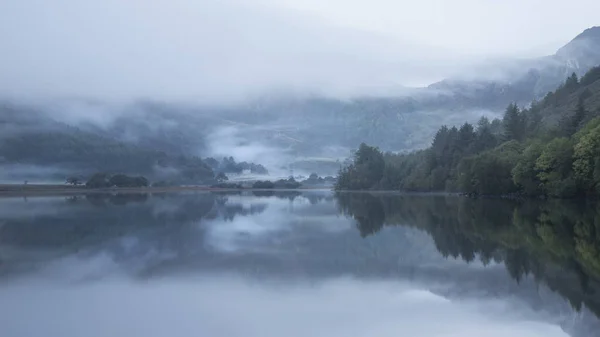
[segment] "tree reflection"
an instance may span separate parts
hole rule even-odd
[[[336,197],[339,211],[355,220],[361,235],[366,236],[376,233],[384,226],[410,226],[427,232],[433,238],[437,250],[445,257],[460,258],[468,263],[479,259],[485,266],[493,261],[504,263],[509,275],[518,283],[529,276],[565,297],[576,310],[584,304],[598,315],[600,311],[600,301],[598,289],[600,289],[600,210],[596,202],[550,201],[515,201],[495,199],[473,199],[448,196],[424,197],[361,193],[337,193]]]

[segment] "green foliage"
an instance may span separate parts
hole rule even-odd
[[[581,78],[580,83],[583,86],[588,86],[599,80],[600,80],[600,67],[595,67],[591,69]]]
[[[571,141],[566,138],[557,138],[546,145],[541,154],[536,161],[534,169],[538,172],[537,176],[541,183],[541,187],[547,195],[558,197],[563,196],[569,197],[574,195],[577,189],[571,176],[572,167],[573,147]]]
[[[517,140],[519,141],[523,139],[526,130],[525,127],[525,116],[519,109],[515,103],[513,103],[508,106],[506,110],[502,121],[504,130],[504,140],[508,141],[513,140]]]
[[[489,121],[485,116],[479,120],[476,128],[467,122],[459,128],[443,126],[438,130],[429,148],[415,153],[397,155],[389,154],[382,155],[376,148],[361,144],[352,164],[341,169],[335,189],[339,190],[348,189],[383,189],[414,191],[444,191],[461,192],[472,195],[500,195],[516,193],[529,196],[574,197],[579,195],[600,193],[600,117],[590,120],[586,102],[600,100],[600,93],[583,86],[591,83],[596,84],[599,69],[595,68],[580,81],[574,73],[563,85],[540,102],[533,102],[530,109],[520,110],[515,103],[508,105],[502,120]],[[543,123],[542,112],[544,107],[574,97],[577,103],[574,107],[564,105],[560,128]]]
[[[577,105],[573,114],[571,115],[564,115],[561,119],[560,126],[562,133],[565,137],[570,137],[576,133],[580,128],[582,123],[585,119],[588,114],[585,107],[584,102],[583,96],[580,96]]]
[[[296,189],[300,187],[301,183],[297,182],[292,176],[288,179],[281,179],[274,182],[270,181],[256,181],[252,186],[252,188],[257,189],[275,189],[273,188],[282,189]]]
[[[144,177],[140,176],[136,177],[132,177],[122,174],[116,174],[111,177],[108,181],[109,187],[148,187],[148,180]]]
[[[116,174],[111,176],[105,173],[95,173],[87,182],[85,187],[92,188],[107,188],[111,187],[128,188],[146,187],[149,186],[149,182],[145,177],[141,176],[133,177],[122,174]]]
[[[296,189],[300,187],[302,183],[297,182],[293,177],[291,177],[286,180],[287,179],[281,179],[274,182],[274,186],[275,188],[284,189]]]
[[[516,165],[512,170],[513,183],[522,189],[523,193],[530,196],[540,195],[542,193],[541,186],[541,182],[538,177],[538,172],[535,167],[538,157],[542,154],[543,146],[541,142],[536,141],[528,146],[524,151],[522,156],[518,160]]]
[[[369,189],[375,187],[382,179],[386,170],[386,165],[383,154],[378,148],[369,146],[363,143],[355,153],[353,161],[350,165],[341,169],[340,171],[338,180],[336,184],[336,189]]]
[[[573,169],[576,177],[586,192],[599,192],[598,187],[600,184],[600,118],[592,120],[577,136],[578,141],[574,149],[574,156]]]
[[[511,175],[512,165],[508,156],[500,156],[492,152],[486,152],[474,157],[465,158],[461,163],[458,170],[460,190],[466,193],[480,195],[506,194],[516,192],[516,187],[513,182]]]
[[[269,181],[255,181],[257,182],[253,183],[252,188],[257,189],[271,189],[275,188],[275,184],[273,182]]]
[[[190,156],[173,155],[164,152],[132,145],[75,129],[57,131],[51,129],[43,131],[39,130],[16,132],[2,138],[0,142],[0,156],[7,162],[12,162],[44,166],[49,165],[62,165],[80,172],[95,172],[99,171],[112,172],[138,173],[151,176],[160,170],[176,172],[170,179],[188,183],[199,183],[212,180],[214,175],[212,169],[199,158]]]
[[[91,188],[105,188],[110,187],[108,180],[110,178],[108,174],[104,173],[97,173],[90,177],[90,178],[86,183],[86,187]]]

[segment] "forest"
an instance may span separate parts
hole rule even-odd
[[[547,94],[542,100],[533,102],[525,109],[512,104],[507,107],[502,118],[491,120],[483,117],[474,125],[466,123],[459,127],[442,126],[435,135],[430,147],[416,152],[400,154],[384,153],[377,148],[363,143],[355,153],[352,163],[340,170],[335,190],[371,190],[438,191],[458,192],[470,195],[509,195],[562,198],[599,195],[600,185],[600,67],[595,67],[579,79],[574,73],[555,91]]]

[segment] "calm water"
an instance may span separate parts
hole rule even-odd
[[[0,337],[160,336],[206,336],[285,337],[308,336],[347,337],[405,336],[516,337],[600,336],[600,215],[595,204],[555,202],[519,203],[497,200],[471,200],[457,197],[374,194],[343,194],[336,196],[329,192],[285,193],[118,195],[75,197],[2,198],[0,204]]]

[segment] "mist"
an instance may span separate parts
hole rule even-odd
[[[536,17],[533,31],[505,38],[500,46],[493,38],[507,25],[489,17],[489,25],[474,25],[495,10],[505,14],[509,5],[482,6],[470,0],[461,0],[451,8],[435,0],[426,0],[445,11],[432,13],[424,4],[378,0],[370,7],[354,1],[348,4],[265,0],[182,0],[126,1],[108,0],[104,2],[60,0],[50,3],[40,0],[8,1],[0,3],[0,41],[4,48],[0,65],[0,101],[23,106],[10,116],[3,136],[27,149],[29,136],[18,135],[23,129],[52,144],[45,154],[65,146],[65,153],[77,153],[77,148],[120,148],[122,142],[131,149],[166,153],[173,157],[232,157],[238,162],[245,161],[263,165],[276,177],[287,177],[293,169],[298,175],[335,175],[342,163],[362,141],[396,153],[427,148],[438,127],[474,123],[481,116],[498,117],[510,101],[524,106],[555,88],[573,71],[582,74],[600,57],[585,39],[557,51],[584,28],[593,24],[587,14],[576,21],[567,20],[564,30],[551,29],[552,34],[542,34],[552,17]],[[75,156],[40,162],[41,153],[18,151],[6,145],[10,164],[48,164],[68,173],[75,162],[74,174],[89,174],[91,169]],[[143,173],[164,180],[177,174],[177,168],[143,165]],[[543,5],[550,16],[565,10],[555,2]],[[25,129],[10,120],[22,115],[32,115]],[[596,6],[587,0],[577,0],[590,9]],[[26,171],[35,180],[42,179],[32,170]],[[39,136],[52,126],[53,135]],[[131,167],[106,168],[127,172]],[[517,22],[529,16],[518,12]],[[527,3],[527,8],[536,8],[537,4]]]
[[[466,69],[475,58],[440,47],[412,41],[397,34],[341,25],[316,13],[273,4],[269,1],[155,0],[151,5],[146,1],[136,0],[126,2],[111,0],[101,2],[61,0],[52,3],[36,0],[4,1],[0,6],[0,40],[3,44],[3,60],[0,64],[0,90],[5,97],[36,98],[95,98],[107,100],[126,101],[142,98],[165,100],[220,103],[243,100],[269,92],[305,95],[314,94],[342,97],[373,95],[399,95],[405,86],[423,86]]]

